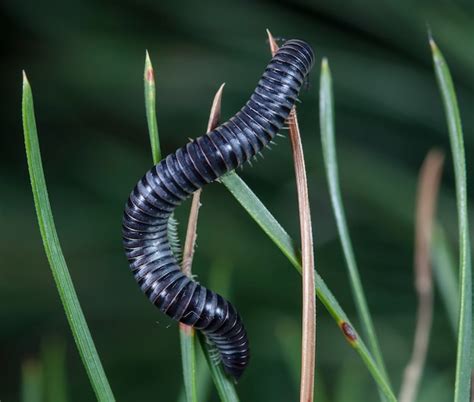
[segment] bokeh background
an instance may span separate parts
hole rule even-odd
[[[229,118],[247,99],[270,57],[264,29],[270,28],[276,37],[305,39],[314,46],[318,59],[299,110],[309,178],[317,269],[351,317],[358,324],[327,189],[318,128],[319,60],[328,56],[334,79],[338,154],[342,188],[358,263],[394,388],[398,390],[403,368],[409,357],[414,329],[416,300],[413,288],[413,220],[417,173],[425,155],[432,146],[448,152],[438,213],[454,249],[457,240],[453,177],[446,126],[433,71],[427,36],[429,27],[450,64],[458,92],[464,125],[469,174],[474,150],[474,50],[474,5],[467,1],[399,1],[339,0],[251,1],[235,2],[228,0],[161,2],[148,0],[109,2],[87,0],[1,1],[2,51],[0,69],[2,89],[0,183],[0,398],[2,402],[19,400],[22,362],[40,360],[45,342],[65,345],[67,393],[71,401],[95,400],[70,333],[41,243],[28,179],[21,127],[21,70],[25,68],[33,88],[44,166],[59,235],[82,306],[116,398],[122,401],[176,401],[182,385],[177,326],[158,313],[140,292],[129,271],[122,249],[120,226],[123,205],[134,183],[151,164],[143,98],[143,72],[145,49],[149,50],[156,72],[158,117],[163,153],[168,153],[205,131],[212,96],[224,81],[223,118]],[[252,363],[237,389],[243,401],[289,401],[297,399],[300,331],[300,276],[221,184],[207,187],[203,194],[194,271],[203,284],[213,275],[230,277],[230,295],[247,325],[253,353]],[[317,386],[321,401],[358,402],[377,400],[377,391],[362,362],[346,342],[322,305],[318,305]],[[293,237],[298,238],[297,205],[293,170],[288,139],[279,139],[279,146],[241,174]],[[450,401],[454,376],[455,342],[443,305],[437,296],[432,340],[419,401]],[[189,203],[177,211],[183,233]],[[207,400],[218,400],[212,389]],[[472,173],[467,186],[474,188]]]

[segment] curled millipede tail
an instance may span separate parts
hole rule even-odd
[[[279,49],[266,68],[255,90],[244,107],[230,119],[212,131],[200,137],[169,155],[145,174],[132,191],[125,208],[123,220],[123,242],[132,272],[141,289],[155,306],[168,316],[203,332],[216,347],[225,371],[236,379],[240,377],[248,364],[250,356],[247,334],[239,315],[231,303],[216,293],[204,287],[182,273],[170,247],[168,239],[168,221],[174,209],[194,192],[223,175],[241,166],[263,150],[282,127],[297,99],[298,93],[314,63],[314,55],[310,46],[301,40],[289,40]]]

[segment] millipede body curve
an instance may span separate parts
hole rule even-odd
[[[176,207],[198,189],[242,165],[261,151],[274,137],[289,115],[305,79],[313,65],[314,55],[310,46],[301,40],[289,40],[279,49],[266,68],[255,90],[243,108],[230,119],[212,131],[201,136],[169,155],[145,174],[132,191],[125,208],[123,219],[123,244],[133,274],[141,289],[155,306],[171,318],[200,330],[216,347],[226,373],[237,379],[241,376],[250,359],[249,344],[246,331],[239,314],[232,304],[214,291],[206,288],[181,272],[180,267],[171,250],[168,238],[168,220]]]

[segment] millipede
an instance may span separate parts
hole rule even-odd
[[[249,343],[246,330],[239,314],[233,305],[220,295],[198,283],[183,273],[171,249],[168,234],[168,222],[175,208],[197,190],[247,162],[265,148],[285,123],[297,99],[300,90],[314,62],[314,55],[310,45],[300,40],[287,40],[270,61],[250,98],[243,108],[227,121],[208,133],[197,138],[166,157],[145,174],[133,189],[126,204],[122,227],[124,248],[133,274],[141,289],[158,309],[173,319],[200,330],[216,348],[226,373],[235,379],[239,379],[249,363],[250,355]]]

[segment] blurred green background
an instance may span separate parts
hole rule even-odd
[[[3,99],[1,111],[0,232],[0,401],[19,400],[22,361],[39,359],[42,342],[52,338],[65,342],[68,391],[70,401],[95,400],[76,350],[50,272],[39,235],[25,161],[20,111],[21,70],[25,68],[33,88],[44,166],[58,231],[76,288],[106,372],[118,401],[175,401],[182,383],[177,327],[157,311],[140,292],[129,271],[121,246],[121,213],[130,189],[151,164],[143,98],[143,70],[145,49],[149,50],[156,72],[158,121],[164,155],[204,132],[212,96],[224,81],[223,119],[230,117],[247,99],[269,59],[265,27],[281,38],[301,38],[313,44],[318,60],[299,111],[310,185],[317,269],[356,324],[356,316],[328,194],[322,161],[318,118],[319,60],[328,56],[335,84],[337,145],[342,188],[356,255],[394,389],[398,390],[403,368],[409,357],[413,337],[416,300],[412,281],[413,221],[417,173],[426,152],[434,145],[448,152],[438,213],[456,250],[456,219],[453,177],[446,126],[433,71],[426,32],[428,23],[452,70],[460,102],[468,164],[468,188],[473,188],[474,174],[469,175],[474,147],[474,48],[474,4],[467,1],[346,1],[342,0],[161,2],[146,0],[116,2],[3,0],[0,7],[4,49],[0,68]],[[253,354],[251,365],[237,388],[242,401],[288,401],[297,399],[300,331],[300,276],[224,188],[217,184],[207,187],[203,194],[194,271],[201,282],[207,283],[211,267],[231,271],[231,297],[247,325]],[[376,388],[365,367],[347,344],[322,305],[318,305],[317,388],[323,388],[330,401],[361,402],[378,400]],[[299,237],[294,176],[288,139],[279,139],[279,146],[241,174],[293,237]],[[450,401],[454,376],[455,342],[443,305],[437,296],[432,340],[419,401]],[[189,202],[177,211],[183,233]],[[217,400],[213,390],[208,400]]]

